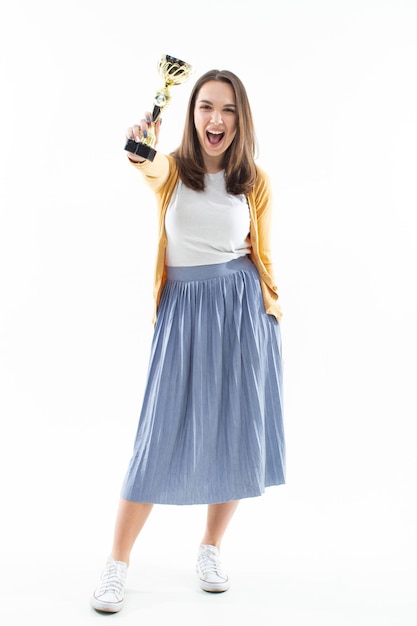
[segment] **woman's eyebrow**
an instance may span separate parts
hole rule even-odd
[[[201,103],[214,104],[210,101],[205,99],[202,99],[198,101]],[[236,107],[236,105],[235,103],[231,103],[229,104],[225,104],[222,106],[229,107]]]

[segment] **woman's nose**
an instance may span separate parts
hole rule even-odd
[[[217,124],[223,124],[221,114],[222,113],[214,111],[211,116],[211,119],[212,123]]]

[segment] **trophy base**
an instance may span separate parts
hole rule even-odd
[[[149,146],[145,144],[135,141],[131,139],[128,139],[124,149],[127,151],[142,157],[150,161],[154,160],[156,154],[156,150]]]

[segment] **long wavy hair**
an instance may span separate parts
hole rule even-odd
[[[180,177],[184,184],[190,188],[199,191],[204,190],[205,185],[204,181],[205,169],[203,157],[194,122],[194,115],[195,105],[201,86],[210,81],[221,81],[229,84],[233,88],[236,103],[237,127],[236,135],[224,155],[222,166],[225,171],[226,188],[229,193],[235,195],[249,193],[254,186],[257,176],[255,161],[256,141],[252,114],[246,90],[240,79],[232,72],[225,70],[210,70],[200,77],[194,86],[188,104],[185,126],[181,143],[177,149],[172,153],[177,163]]]

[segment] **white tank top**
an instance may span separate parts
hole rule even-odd
[[[250,215],[246,195],[234,196],[226,192],[224,171],[205,175],[205,191],[195,191],[188,188],[180,181],[175,189],[165,217],[165,225],[168,242],[166,253],[166,265],[179,267],[224,263],[250,253],[250,243],[248,237],[250,225]]]

